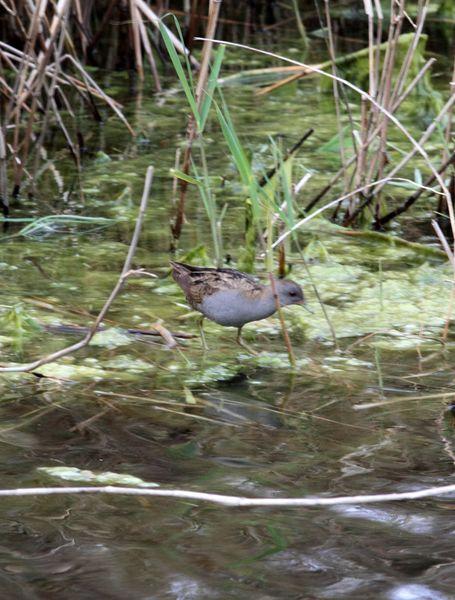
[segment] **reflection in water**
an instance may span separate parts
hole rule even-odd
[[[413,514],[407,514],[403,515],[400,511],[396,509],[388,511],[383,509],[374,509],[358,506],[346,505],[348,506],[338,506],[333,508],[337,513],[350,518],[356,518],[369,520],[378,523],[382,523],[415,534],[428,534],[434,532],[434,518],[421,516]]]
[[[452,513],[448,501],[429,500],[417,503],[375,506],[339,506],[326,509],[230,509],[180,501],[78,496],[41,498],[2,499],[2,515],[0,567],[7,597],[32,597],[36,591],[47,597],[172,598],[407,598],[450,598],[454,580]],[[129,473],[151,482],[196,490],[260,496],[373,493],[441,484],[443,473],[449,482],[453,468],[441,448],[434,422],[440,411],[431,403],[418,403],[412,412],[402,412],[400,405],[388,410],[352,411],[352,404],[364,396],[360,381],[335,403],[329,402],[332,387],[325,381],[326,393],[305,376],[297,377],[289,394],[286,373],[260,371],[238,383],[207,386],[193,397],[208,401],[200,409],[187,408],[189,417],[154,411],[148,396],[170,401],[174,392],[153,391],[153,377],[125,386],[126,393],[143,399],[134,401],[115,397],[109,397],[109,409],[92,393],[93,386],[49,386],[45,394],[34,384],[22,384],[1,407],[3,486],[55,484],[36,471],[36,467],[65,465],[101,472]],[[347,458],[362,461],[362,470],[343,477]],[[200,421],[189,418],[198,413],[217,420]],[[393,361],[385,376],[394,377]],[[287,408],[279,409],[284,394]]]
[[[388,596],[392,600],[417,600],[415,599],[424,600],[449,600],[449,596],[438,592],[431,588],[423,585],[413,584],[399,586],[393,589]]]

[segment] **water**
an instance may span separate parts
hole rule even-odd
[[[182,342],[182,354],[111,330],[86,349],[56,364],[37,369],[46,379],[30,375],[0,376],[0,467],[2,488],[81,484],[51,476],[54,467],[85,470],[130,475],[171,488],[260,497],[328,496],[401,492],[454,483],[454,419],[447,407],[453,396],[453,331],[444,348],[440,342],[451,291],[450,272],[441,256],[364,239],[348,240],[320,225],[302,236],[310,269],[328,307],[342,352],[336,350],[298,253],[291,255],[294,279],[304,282],[314,315],[301,314],[296,306],[285,311],[299,367],[294,373],[289,369],[276,319],[247,327],[245,336],[261,354],[250,358],[234,344],[235,331],[207,325],[208,355],[204,355],[197,338]],[[311,509],[233,509],[189,501],[97,495],[1,498],[0,587],[4,598],[258,599],[329,599],[446,600],[455,597],[453,496],[410,502]],[[2,312],[20,300],[27,315],[42,324],[86,324],[99,310],[116,279],[126,253],[146,165],[157,167],[152,198],[135,265],[145,267],[160,276],[155,280],[132,279],[110,310],[108,326],[150,328],[159,317],[170,330],[196,333],[194,316],[188,319],[179,290],[167,277],[171,183],[168,173],[184,122],[185,106],[180,96],[169,96],[159,108],[151,100],[127,105],[127,114],[149,134],[127,148],[125,132],[113,120],[86,141],[91,153],[101,148],[113,159],[105,163],[88,160],[82,181],[83,195],[75,191],[65,202],[57,197],[51,177],[43,179],[42,197],[51,193],[64,211],[123,218],[112,227],[81,234],[73,226],[65,233],[48,231],[33,239],[13,238],[1,244]],[[284,133],[292,141],[316,122],[315,111],[302,111],[302,101],[318,110],[316,133],[297,162],[297,172],[318,165],[310,192],[333,170],[337,158],[318,154],[318,145],[329,138],[334,122],[329,96],[307,81],[294,93],[256,101],[248,89],[227,93],[228,102],[259,164],[267,164],[266,133]],[[241,194],[234,169],[227,163],[218,130],[212,127],[208,151],[218,200],[229,204],[225,224],[225,250],[235,258],[242,236]],[[22,337],[2,323],[2,362],[26,360],[58,349],[76,338],[24,326]],[[181,248],[188,250],[204,243],[210,255],[210,233],[196,194],[191,191]],[[228,182],[222,187],[215,174],[227,172]],[[71,166],[59,161],[58,165],[67,177]],[[39,214],[52,212],[40,203]]]
[[[256,369],[243,379],[220,385],[204,385],[193,394],[208,404],[202,408],[186,409],[187,416],[161,412],[154,400],[182,398],[179,382],[174,380],[175,389],[157,390],[154,376],[143,376],[136,384],[87,381],[78,385],[26,382],[19,384],[2,403],[2,487],[52,485],[56,481],[38,473],[36,467],[70,466],[100,472],[127,473],[174,488],[264,497],[377,493],[418,489],[453,482],[453,456],[447,450],[453,440],[453,420],[444,414],[445,401],[406,401],[406,393],[414,395],[420,375],[417,362],[409,361],[406,370],[410,383],[392,389],[404,402],[363,411],[352,409],[375,394],[366,381],[342,380],[298,374],[291,383],[288,376]],[[70,496],[42,498],[2,499],[2,590],[6,597],[256,598],[452,598],[453,585],[453,506],[448,499],[430,499],[417,502],[346,506],[323,509],[233,509],[177,500]],[[451,389],[451,364],[439,362],[439,374],[426,379],[420,391]],[[384,366],[386,381],[395,382],[402,370],[393,363]],[[121,396],[103,396],[100,391],[113,392]],[[136,395],[138,399],[123,398],[121,394]]]

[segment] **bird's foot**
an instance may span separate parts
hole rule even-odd
[[[239,337],[236,340],[239,345],[252,355],[255,356],[259,355],[258,354],[258,353]]]
[[[204,352],[208,351],[209,349],[207,344],[205,335],[203,327],[203,319],[204,321],[203,317],[199,322],[199,329],[201,341],[202,348]]]

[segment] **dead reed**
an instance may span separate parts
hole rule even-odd
[[[1,121],[0,144],[0,199],[4,217],[8,214],[9,203],[8,164],[12,169],[12,197],[18,197],[26,183],[31,195],[35,192],[42,158],[46,154],[45,143],[51,125],[59,129],[78,171],[81,167],[84,139],[76,118],[78,102],[82,103],[96,121],[103,119],[97,106],[100,101],[121,120],[133,136],[134,131],[122,112],[122,107],[97,84],[86,68],[87,64],[101,64],[113,68],[118,65],[124,68],[134,68],[140,81],[145,77],[144,57],[148,62],[157,92],[162,90],[155,56],[159,51],[159,27],[165,28],[174,47],[187,57],[194,68],[199,68],[199,64],[182,43],[162,22],[158,14],[143,0],[96,2],[83,3],[78,0],[60,0],[53,2],[38,0],[34,3],[20,0],[16,2],[3,2],[0,11],[0,28],[3,32],[0,48]],[[111,28],[107,26],[113,22],[117,25]],[[119,35],[124,27],[126,35]],[[135,57],[130,63],[128,57]]]

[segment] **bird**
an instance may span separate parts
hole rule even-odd
[[[282,279],[275,279],[276,298],[271,284],[267,285],[262,284],[250,275],[231,268],[216,268],[200,267],[170,260],[173,278],[183,291],[190,306],[202,314],[200,326],[202,344],[206,350],[205,338],[202,327],[204,317],[223,326],[237,327],[237,343],[251,352],[253,352],[242,339],[241,334],[242,327],[247,323],[264,319],[275,313],[278,308],[278,302],[280,307],[296,304],[302,306],[305,302],[303,291],[300,285],[292,280]]]

